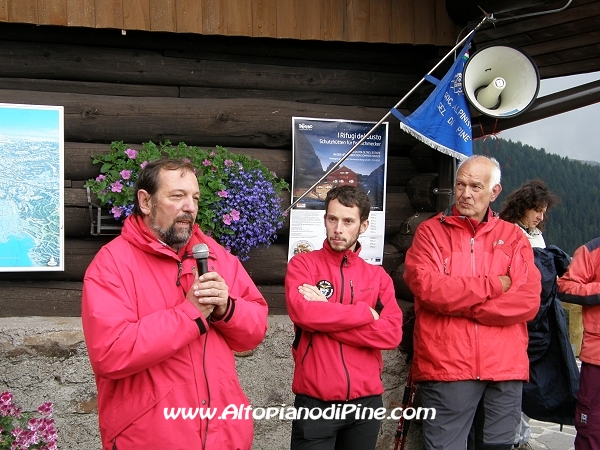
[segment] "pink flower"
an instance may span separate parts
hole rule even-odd
[[[231,213],[231,217],[234,221],[238,221],[240,218],[240,212],[234,209],[232,209]]]
[[[112,214],[115,219],[118,219],[122,214],[122,208],[115,206],[114,206],[109,210],[110,214]]]
[[[3,405],[8,406],[12,404],[12,400],[13,398],[12,394],[8,391],[5,391],[0,394],[0,404]]]
[[[210,166],[211,164],[210,160],[206,159],[205,159],[202,164],[205,166]]]
[[[120,181],[115,181],[115,182],[111,184],[110,188],[112,192],[116,192],[119,193],[122,191],[123,185]]]
[[[106,177],[105,175],[101,174],[96,177],[96,181],[99,182],[105,179]]]
[[[215,152],[213,151],[211,151],[210,156],[213,157],[215,156]]]
[[[224,190],[222,190],[217,192],[217,195],[222,198],[227,198],[228,196],[228,192]]]
[[[143,170],[145,168],[148,163],[148,161],[145,161],[140,164],[140,168]]]
[[[223,223],[227,224],[225,225],[230,225],[232,220],[232,216],[229,214],[224,214],[223,217]]]
[[[234,164],[232,160],[229,159],[224,161],[224,165],[227,167],[230,167],[234,165],[232,164]]]
[[[120,173],[121,177],[125,180],[128,180],[131,176],[131,170],[122,170]]]
[[[47,417],[51,416],[53,412],[53,406],[52,402],[44,402],[43,404],[38,407],[38,411],[42,416]]]
[[[137,155],[137,151],[135,149],[127,148],[129,149],[125,150],[125,154],[131,159],[135,159]]]
[[[188,158],[185,158],[182,160],[186,163],[190,163],[192,161]]]

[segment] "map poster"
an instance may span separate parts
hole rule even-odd
[[[362,247],[360,255],[366,262],[376,265],[382,265],[385,227],[386,171],[388,136],[388,123],[382,123],[334,170],[295,205],[290,212],[290,238],[288,252],[288,260],[298,253],[307,252],[321,248],[326,237],[324,221],[325,206],[324,201],[327,193],[332,187],[344,184],[360,186],[368,195],[371,201],[368,230],[360,236],[359,241]],[[293,150],[292,175],[292,202],[302,196],[321,178],[373,128],[376,122],[370,122],[292,117]]]
[[[0,177],[0,260],[0,271],[10,272],[43,271],[64,271],[64,169],[63,165],[64,151],[64,110],[62,106],[45,106],[6,104],[0,104],[0,157],[3,167]]]

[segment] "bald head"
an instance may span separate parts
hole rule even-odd
[[[500,184],[501,172],[499,164],[496,159],[480,155],[476,155],[464,160],[457,169],[455,186],[456,206],[460,214],[480,221],[484,218],[489,206],[498,196],[502,189]]]

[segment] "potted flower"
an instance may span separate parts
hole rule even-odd
[[[57,450],[57,433],[52,416],[53,410],[53,406],[51,402],[45,402],[37,408],[37,412],[41,417],[34,417],[34,414],[23,412],[13,401],[13,396],[9,391],[5,391],[0,394],[0,450],[26,449]]]
[[[283,189],[288,189],[288,184],[266,168],[259,160],[243,155],[234,154],[222,147],[208,150],[180,143],[176,146],[167,141],[158,145],[151,142],[143,143],[143,149],[136,150],[120,141],[111,142],[109,153],[92,156],[94,164],[101,163],[100,175],[84,184],[96,195],[101,206],[106,206],[115,219],[122,221],[133,212],[134,183],[141,171],[149,161],[164,157],[169,157],[187,160],[195,166],[200,188],[199,208],[196,220],[203,232],[213,237],[242,261],[247,260],[250,249],[262,245],[269,246],[276,238],[276,231],[282,227],[285,218],[281,195]]]

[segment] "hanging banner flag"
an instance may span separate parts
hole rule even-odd
[[[435,149],[460,160],[465,159],[473,154],[472,149],[472,137],[469,105],[463,90],[463,70],[469,57],[468,51],[472,36],[467,41],[463,49],[451,68],[441,81],[429,75],[423,77],[436,86],[425,102],[410,115],[406,117],[393,107],[391,113],[399,119],[401,129]]]

